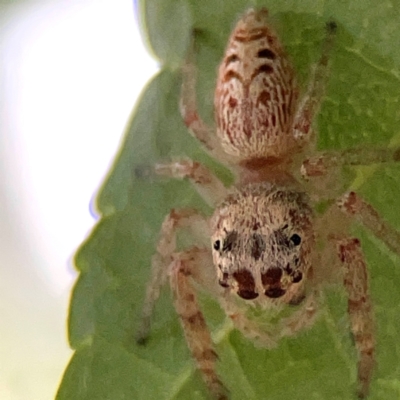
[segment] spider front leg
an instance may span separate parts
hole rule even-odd
[[[159,240],[157,246],[157,251],[152,260],[152,271],[150,280],[147,286],[144,304],[142,310],[140,325],[137,331],[136,339],[138,343],[144,343],[147,339],[149,334],[151,322],[151,317],[155,303],[160,295],[160,291],[166,282],[169,270],[168,267],[172,262],[174,253],[176,249],[176,234],[178,230],[189,227],[198,228],[201,233],[202,228],[207,230],[207,221],[195,210],[185,209],[179,210],[172,210],[165,218],[161,228]]]
[[[152,277],[147,287],[146,296],[142,312],[141,322],[137,334],[137,340],[140,344],[145,342],[149,334],[151,318],[155,303],[159,296],[161,288],[169,277],[172,290],[174,294],[174,302],[176,310],[181,320],[186,340],[199,369],[207,386],[217,400],[227,400],[226,391],[215,370],[215,364],[217,360],[217,356],[214,350],[210,334],[198,304],[195,290],[193,286],[193,280],[211,292],[217,293],[221,290],[216,283],[216,278],[210,250],[206,248],[193,247],[183,252],[176,253],[176,232],[184,228],[189,229],[199,238],[208,233],[208,221],[194,210],[182,209],[184,210],[172,210],[166,217],[162,225],[156,253],[152,260]]]
[[[188,346],[196,363],[209,390],[215,399],[220,400],[228,400],[227,391],[216,373],[215,364],[218,358],[213,346],[212,339],[204,318],[197,301],[196,292],[193,285],[193,280],[197,280],[198,275],[200,270],[204,270],[206,266],[204,261],[208,262],[208,266],[212,265],[212,261],[210,257],[208,259],[199,257],[198,249],[193,249],[176,255],[176,259],[172,262],[171,267],[170,280],[175,299],[174,304],[181,321]]]
[[[365,260],[361,248],[359,240],[354,238],[337,239],[336,246],[339,258],[344,268],[344,278],[343,282],[348,296],[348,310],[350,321],[351,329],[359,356],[358,363],[358,394],[359,398],[365,398],[368,393],[375,361],[374,359],[375,345],[374,326],[373,315],[368,285],[368,275]]]

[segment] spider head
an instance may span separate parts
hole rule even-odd
[[[305,194],[267,184],[248,186],[231,196],[216,210],[212,220],[213,236],[212,234],[213,259],[216,267],[220,286],[234,290],[242,299],[262,301],[266,299],[277,299],[281,302],[289,303],[300,295],[310,269],[314,238],[312,220],[312,213]]]

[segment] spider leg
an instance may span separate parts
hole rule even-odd
[[[385,221],[381,217],[375,209],[371,205],[367,203],[358,195],[354,192],[349,192],[340,198],[337,203],[340,209],[348,215],[351,215],[367,227],[370,231],[393,251],[398,254],[400,254],[400,232],[393,228]]]
[[[196,291],[193,285],[193,278],[195,281],[199,270],[203,269],[204,259],[199,258],[198,249],[194,248],[192,249],[175,255],[175,260],[171,263],[170,270],[170,279],[171,287],[174,293],[174,300],[175,308],[180,318],[188,346],[207,386],[214,398],[220,400],[228,400],[227,391],[217,375],[215,368],[215,364],[218,358],[213,345],[210,333],[196,298]],[[208,258],[208,262],[212,262],[211,258]]]
[[[165,217],[160,231],[160,235],[157,246],[157,251],[152,260],[152,268],[151,277],[146,289],[146,293],[139,327],[137,331],[136,339],[138,343],[144,343],[147,339],[149,334],[151,322],[151,318],[155,303],[159,297],[161,288],[165,285],[168,275],[168,266],[172,262],[174,253],[176,249],[176,236],[177,230],[184,228],[189,227],[195,230],[196,226],[199,231],[207,232],[207,225],[204,230],[204,225],[208,222],[195,210],[185,209],[173,210]]]
[[[213,128],[207,126],[198,113],[196,96],[197,70],[194,61],[194,40],[192,40],[192,44],[187,57],[182,68],[182,82],[180,104],[180,111],[185,124],[191,132],[213,156],[223,162],[227,158],[225,153],[221,148],[219,141],[218,141]]]
[[[394,148],[380,148],[376,149],[358,148],[354,148],[336,151],[335,150],[322,152],[304,161],[301,167],[301,173],[304,179],[312,177],[323,176],[333,169],[347,165],[368,165],[377,163],[394,162],[400,162],[400,147]]]
[[[300,103],[294,119],[293,130],[293,134],[296,140],[301,144],[309,141],[312,131],[311,127],[315,116],[318,111],[324,95],[327,80],[329,73],[329,61],[330,55],[333,45],[337,27],[335,22],[331,21],[326,24],[326,37],[323,45],[321,57],[316,65],[313,69],[307,90]]]
[[[348,310],[350,321],[351,329],[359,356],[358,359],[358,394],[359,398],[365,398],[368,393],[375,362],[374,357],[375,348],[374,325],[372,307],[370,297],[368,291],[368,276],[365,259],[361,249],[359,240],[354,238],[342,238],[336,240],[336,247],[339,258],[344,268],[344,278],[343,283],[348,295]]]
[[[215,367],[217,356],[213,348],[210,334],[196,299],[196,293],[193,284],[193,280],[211,291],[218,291],[210,249],[193,247],[184,252],[176,253],[176,232],[184,227],[192,229],[194,234],[202,235],[208,228],[207,220],[194,210],[187,209],[171,210],[163,222],[157,247],[157,251],[152,260],[152,277],[147,287],[146,296],[142,312],[141,323],[137,333],[137,339],[138,343],[144,343],[149,334],[151,317],[154,305],[159,296],[161,288],[169,277],[172,290],[174,294],[174,304],[182,324],[188,346],[209,389],[217,400],[227,400],[226,390],[216,374]]]
[[[192,183],[198,192],[207,203],[212,206],[218,205],[226,196],[228,192],[221,181],[208,169],[204,165],[192,160],[182,160],[165,164],[159,163],[155,165],[155,173],[157,174],[179,179],[188,178]]]

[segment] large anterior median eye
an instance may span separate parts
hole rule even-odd
[[[214,250],[218,251],[220,248],[220,240],[216,240],[213,245]]]

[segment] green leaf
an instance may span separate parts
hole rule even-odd
[[[150,270],[150,261],[163,217],[171,208],[196,207],[206,213],[211,212],[186,181],[137,179],[134,173],[136,166],[183,156],[190,157],[207,165],[227,183],[231,175],[202,151],[199,145],[188,133],[179,115],[178,102],[180,81],[179,70],[193,27],[200,31],[197,62],[199,70],[198,96],[200,112],[206,121],[213,122],[213,94],[217,68],[230,31],[239,15],[250,6],[267,6],[297,70],[299,81],[305,86],[313,62],[318,58],[326,20],[333,18],[339,26],[327,94],[318,120],[319,148],[347,148],[361,143],[367,146],[392,146],[399,143],[400,45],[400,5],[399,1],[351,0],[288,0],[264,2],[209,0],[195,1],[141,0],[141,24],[144,36],[161,63],[161,71],[147,86],[133,114],[117,159],[97,198],[97,206],[102,218],[74,258],[80,274],[72,294],[69,319],[69,340],[76,352],[67,368],[57,395],[57,400],[180,399],[208,399],[208,395],[188,351],[179,322],[173,307],[169,287],[164,288],[155,310],[150,339],[146,346],[137,346],[134,340]],[[282,340],[278,348],[271,350],[257,348],[229,325],[214,299],[202,298],[202,305],[220,356],[218,371],[230,390],[232,399],[355,399],[356,355],[350,339],[343,288],[328,289],[322,316],[313,328],[293,338]],[[355,225],[355,231],[362,241],[371,277],[370,283],[377,324],[377,366],[371,388],[370,399],[400,399],[400,259],[361,227]],[[382,215],[399,229],[400,165],[386,165],[355,169],[355,179],[348,182],[379,210]]]

